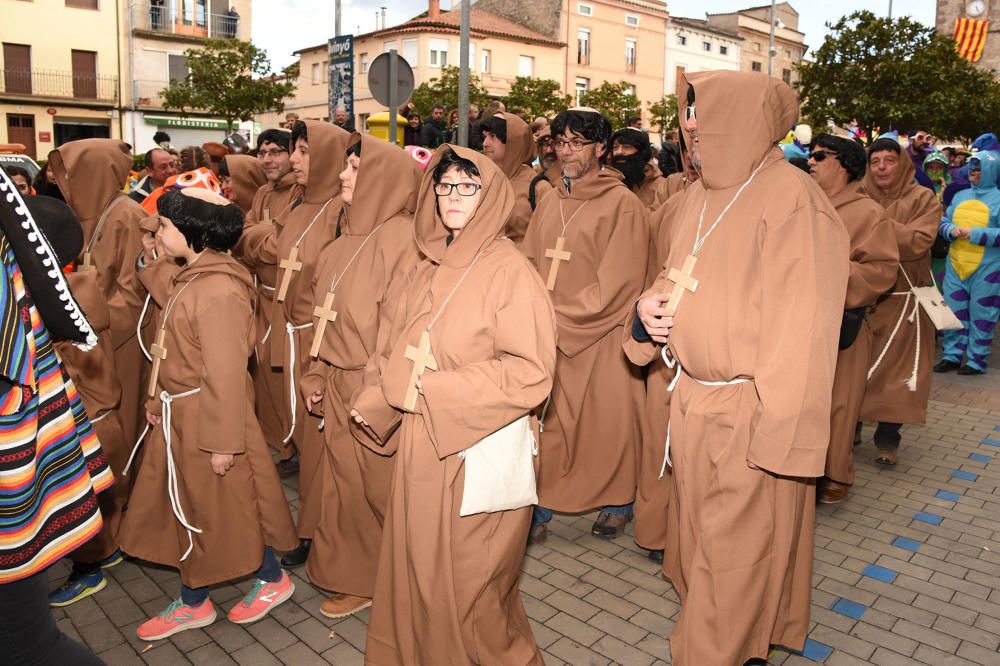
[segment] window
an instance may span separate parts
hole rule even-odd
[[[753,61],[751,64],[751,68],[753,72],[761,72],[762,70],[762,63],[758,61]]]
[[[782,80],[787,84],[791,85],[791,69],[782,69]]]
[[[578,46],[577,63],[583,65],[590,65],[590,33],[589,29],[580,29],[578,32]]]
[[[168,64],[168,81],[177,81],[182,82],[187,79],[189,72],[186,56],[177,54],[167,54]]]
[[[71,53],[73,84],[73,91],[74,97],[86,99],[97,99],[97,53],[92,51],[74,50]]]
[[[754,43],[753,41],[753,50],[756,52],[760,52],[762,47],[760,42],[755,41]]]
[[[185,24],[190,24],[193,22],[194,14],[194,0],[180,0],[182,19]]]
[[[578,15],[587,16],[593,16],[593,8],[589,5],[584,4],[580,2],[577,6]]]
[[[635,72],[637,64],[637,40],[633,38],[625,38],[625,61],[626,71]]]
[[[448,40],[434,39],[429,39],[429,66],[435,68],[443,68],[448,66],[448,56],[449,44]]]
[[[728,47],[726,46],[721,46],[720,44],[719,51],[720,55],[724,56],[728,55]]]
[[[320,70],[320,63],[313,63],[311,66],[311,80],[314,85],[322,83],[322,76]]]
[[[487,49],[483,49],[481,52],[480,59],[481,66],[480,70],[484,73],[491,73],[492,57],[491,50]]]
[[[383,53],[386,53],[392,50],[396,50],[397,46],[395,41],[387,41],[389,42],[384,42],[383,47]]]
[[[785,58],[791,60],[792,57],[792,53],[790,49],[785,49],[784,52]]]
[[[676,43],[680,46],[686,46],[687,42],[687,37],[683,35],[677,35],[676,39]]]
[[[367,53],[360,53],[359,56],[359,72],[362,74],[367,74],[369,65],[369,58]]]
[[[472,43],[469,44],[468,66],[471,71],[475,71],[476,67],[476,45]]]
[[[31,63],[31,46],[25,45],[4,43],[3,48],[5,92],[12,93],[31,94],[32,90]]]
[[[518,76],[526,77],[530,77],[534,76],[534,57],[520,55],[518,58]]]
[[[418,61],[419,41],[416,39],[404,39],[402,42],[402,56],[411,67],[418,67]]]
[[[198,26],[203,27],[207,26],[207,0],[195,0],[195,21]]]
[[[67,7],[97,10],[99,9],[99,0],[65,0],[65,6]]]
[[[582,105],[582,100],[584,95],[589,89],[590,83],[590,79],[582,77],[577,77],[575,80],[575,98],[577,106]]]
[[[636,27],[639,25],[639,17],[634,15],[627,14],[625,18],[625,22],[627,26]]]
[[[711,43],[707,41],[703,41],[702,46],[704,51],[709,52],[711,52]]]

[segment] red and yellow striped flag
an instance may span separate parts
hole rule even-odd
[[[954,38],[956,42],[958,51],[960,56],[972,62],[977,62],[981,58],[986,39],[989,22],[984,20],[957,18],[955,22]]]

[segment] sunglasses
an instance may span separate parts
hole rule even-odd
[[[815,162],[819,163],[824,161],[828,157],[837,157],[836,153],[828,151],[818,150],[811,152],[810,156]]]

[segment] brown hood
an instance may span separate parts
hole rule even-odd
[[[707,189],[726,189],[746,181],[776,143],[785,136],[798,117],[798,96],[788,85],[777,79],[762,74],[726,71],[714,71],[682,75],[678,80],[677,95],[680,118],[685,117],[688,84],[694,87],[700,152],[702,160],[702,179]],[[681,122],[686,145],[693,146],[691,138]]]
[[[245,214],[249,212],[258,189],[267,182],[258,159],[247,155],[229,155],[224,160],[229,170],[231,181],[232,192],[236,204]]]
[[[576,180],[569,181],[569,191],[566,186],[566,180],[560,177],[556,185],[556,189],[560,197],[569,199],[586,200],[597,198],[614,187],[625,187],[623,174],[610,166],[602,166],[597,172]]]
[[[207,249],[200,256],[193,264],[183,266],[173,279],[177,283],[189,281],[199,274],[214,274],[219,273],[235,277],[247,286],[251,293],[255,293],[255,288],[253,278],[247,269],[230,255]]]
[[[121,192],[130,172],[132,160],[128,147],[123,141],[111,139],[83,139],[70,142],[49,153],[48,164],[66,201],[82,221],[97,219],[111,200]]]
[[[415,211],[422,174],[414,159],[406,152],[384,141],[369,135],[355,132],[351,137],[351,145],[361,141],[361,159],[352,200],[358,203],[345,204],[345,233],[355,235],[366,235],[379,224],[401,213],[411,214]]]
[[[306,120],[310,159],[309,177],[304,196],[304,203],[322,204],[338,195],[341,189],[339,174],[343,171],[346,155],[346,151],[351,139],[350,133],[330,123],[312,120]]]
[[[500,166],[504,174],[509,178],[513,178],[522,164],[530,164],[534,159],[535,147],[529,125],[516,115],[504,112],[495,114],[504,118],[506,122],[506,148],[504,158]]]
[[[459,146],[445,144],[438,148],[425,170],[421,183],[414,217],[416,242],[422,253],[433,262],[455,267],[467,265],[479,251],[502,234],[515,202],[514,192],[508,180],[493,161],[478,152]],[[436,196],[433,191],[433,173],[442,156],[452,150],[460,156],[473,162],[479,170],[482,181],[481,199],[478,207],[458,238],[448,246],[446,242],[448,231],[438,213]]]
[[[910,187],[918,187],[915,181],[915,169],[912,161],[905,152],[901,150],[899,164],[895,173],[895,179],[886,192],[876,184],[870,168],[862,180],[862,188],[864,192],[873,198],[876,202],[885,207],[894,201],[900,199]]]

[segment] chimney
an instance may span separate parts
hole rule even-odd
[[[434,20],[440,19],[440,0],[429,0],[428,5],[428,18]]]

